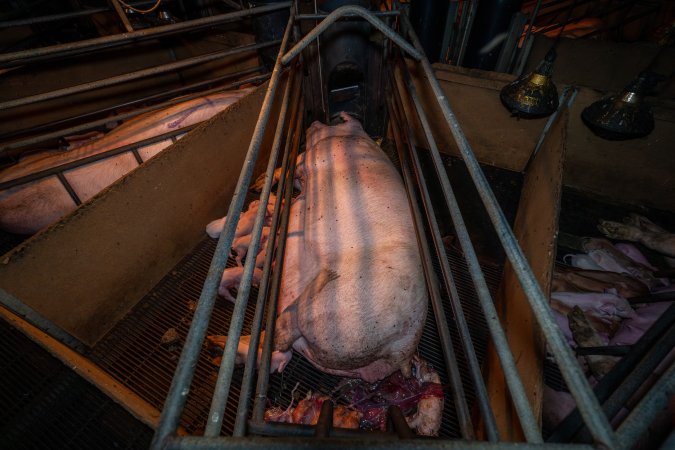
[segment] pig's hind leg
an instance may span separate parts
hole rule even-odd
[[[222,359],[222,355],[228,338],[227,336],[214,335],[206,337],[209,344],[209,351],[212,355],[211,361],[215,365],[220,365]],[[273,351],[271,357],[270,373],[277,371],[281,373],[292,357],[292,351],[285,352]],[[250,348],[250,336],[241,336],[237,348],[235,360],[235,364],[240,365],[244,364]],[[262,354],[261,348],[265,337],[265,332],[261,331],[256,361],[258,367],[260,363]]]
[[[275,349],[282,351],[286,351],[290,350],[294,342],[301,337],[302,334],[298,326],[298,306],[301,302],[306,304],[312,301],[327,284],[340,276],[334,272],[323,268],[305,288],[300,295],[290,305],[289,304],[277,318],[275,329],[275,336],[274,343]]]

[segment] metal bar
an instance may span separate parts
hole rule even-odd
[[[447,63],[448,59],[450,42],[452,41],[454,32],[453,25],[456,19],[458,10],[459,2],[450,2],[448,6],[448,11],[447,11],[443,37],[439,57],[439,61],[443,63]]]
[[[659,448],[659,450],[672,450],[675,446],[675,429],[673,429],[669,435]]]
[[[255,267],[255,258],[246,258],[243,275],[239,287],[228,331],[228,337],[219,371],[204,434],[207,437],[219,436],[223,421],[223,412],[229,396],[239,340],[244,322],[244,315]],[[267,205],[274,175],[274,170],[276,166],[283,129],[279,129],[283,124],[285,117],[280,117],[274,140],[274,154],[270,156],[267,166],[263,188],[260,194],[260,205]],[[260,237],[268,208],[258,208],[251,236],[251,240],[248,250],[248,254],[257,256],[260,243]],[[277,61],[275,65],[276,77],[275,90],[281,75],[281,56],[289,42],[295,14],[291,13],[289,17],[282,45],[277,56]],[[259,119],[256,128],[260,127],[264,132],[269,116],[269,110],[267,115]],[[283,100],[287,109],[289,97],[287,96]],[[262,133],[258,146],[262,143]],[[285,93],[291,93],[288,88]],[[275,98],[273,92],[270,98]]]
[[[617,440],[620,444],[619,449],[623,450],[627,450],[631,449],[656,417],[661,413],[675,393],[675,363],[671,363],[670,367],[656,383],[640,402],[635,407],[617,430]]]
[[[644,303],[652,303],[675,300],[675,292],[663,292],[661,293],[655,293],[643,296],[639,296],[628,298],[628,302],[632,305]]]
[[[55,175],[79,167],[83,165],[113,156],[170,138],[178,134],[182,134],[191,130],[198,125],[196,124],[191,126],[172,131],[153,137],[117,148],[86,157],[69,163],[56,166],[15,179],[0,183],[0,191],[41,179],[46,177]]]
[[[480,365],[478,361],[469,329],[449,264],[447,253],[443,244],[434,209],[428,190],[426,181],[417,152],[412,150],[411,154],[414,170],[420,184],[423,202],[427,215],[434,243],[438,256],[444,281],[449,295],[454,317],[463,347],[469,371],[473,381],[477,400],[483,419],[488,440],[495,442],[499,440],[499,435],[494,414],[491,407],[486,387],[480,369]],[[437,148],[428,120],[421,106],[419,99],[410,80],[407,71],[402,70],[406,85],[412,87],[407,90],[411,97],[428,144],[432,148]],[[438,325],[447,328],[447,322]]]
[[[539,11],[542,1],[543,0],[538,0],[532,13],[530,16],[529,21],[524,39],[523,38],[523,43],[528,42],[532,33],[533,26]],[[516,60],[517,61],[515,65],[516,67],[520,67],[520,62],[525,56],[525,52],[521,51]],[[508,66],[504,69],[508,70],[510,67],[513,61],[509,61]],[[518,48],[518,41],[516,41],[516,52]]]
[[[227,217],[216,248],[193,318],[169,392],[160,418],[160,422],[151,444],[152,449],[161,449],[176,429],[187,398],[199,355],[199,351],[205,336],[217,294],[218,285],[225,267],[245,198],[246,191],[249,185],[272,107],[274,98],[281,73],[281,55],[287,45],[293,20],[293,10],[291,12],[279,53],[252,137],[242,170],[229,207]],[[233,341],[238,341],[238,333],[233,333],[231,337]],[[237,299],[241,304],[241,294]],[[226,361],[226,354],[222,361]]]
[[[143,163],[142,157],[140,155],[137,148],[135,148],[131,150],[131,151],[136,161],[139,165]],[[174,136],[171,136],[171,139],[172,143],[175,143],[176,141]]]
[[[577,347],[574,352],[579,356],[596,355],[619,356],[625,356],[630,350],[632,346],[626,345],[610,345],[612,346],[589,347]]]
[[[632,347],[630,352],[617,363],[608,374],[604,376],[596,386],[594,390],[596,396],[600,402],[605,402],[627,376],[638,364],[649,350],[655,348],[655,344],[661,335],[665,333],[675,322],[675,304],[672,304],[661,316]],[[575,408],[557,427],[548,438],[548,442],[569,442],[583,424],[579,411]]]
[[[400,439],[411,439],[415,438],[415,434],[412,431],[408,425],[404,416],[401,410],[398,406],[393,405],[388,408],[388,415],[391,419],[394,429],[396,433]]]
[[[420,60],[424,54],[420,50],[414,48],[397,33],[369,11],[362,7],[356,6],[342,6],[332,12],[306,35],[291,49],[282,57],[282,64],[286,65],[294,58],[308,45],[328,28],[332,24],[342,17],[349,15],[357,15],[365,19],[400,47],[407,53],[416,60]]]
[[[0,141],[4,141],[13,137],[28,134],[34,134],[38,131],[56,127],[69,122],[82,120],[89,117],[106,113],[116,109],[129,107],[155,100],[169,98],[182,93],[214,84],[221,81],[242,76],[261,71],[263,66],[251,68],[202,81],[177,88],[164,91],[154,94],[129,101],[124,103],[118,104],[75,116],[50,122],[26,129],[14,131],[0,135]],[[106,118],[107,121],[121,120],[116,116],[111,116]],[[263,75],[266,80],[270,75]],[[186,100],[182,97],[178,102]],[[229,88],[221,87],[222,91]],[[242,81],[248,82],[252,79]]]
[[[56,175],[58,179],[61,183],[71,198],[77,206],[81,205],[83,203],[79,197],[65,177],[62,172],[57,172]]]
[[[462,31],[461,39],[457,59],[455,65],[460,66],[463,64],[463,60],[466,50],[468,43],[470,32],[472,28],[474,20],[476,15],[478,0],[470,0],[467,13],[467,18],[464,29]]]
[[[510,23],[507,35],[502,45],[494,71],[499,72],[507,72],[514,59],[518,49],[518,43],[522,35],[522,30],[527,20],[525,15],[519,12],[514,15]]]
[[[261,14],[290,7],[292,2],[288,1],[273,4],[200,19],[135,31],[131,33],[125,33],[58,45],[3,54],[0,55],[0,67],[7,67],[23,65],[29,62],[63,57],[120,46],[126,44],[200,29],[233,21],[256,14]]]
[[[244,436],[245,434],[253,375],[255,369],[260,338],[261,328],[269,277],[272,267],[272,260],[274,253],[274,244],[279,214],[282,203],[279,199],[275,204],[271,227],[267,245],[263,276],[258,293],[249,344],[249,349],[246,359],[235,422],[233,436]],[[286,84],[271,152],[270,163],[271,167],[267,171],[274,171],[288,114],[291,95],[291,87],[294,87],[293,104],[291,108],[293,118],[299,99],[299,89],[295,82],[295,71],[291,70]],[[287,161],[290,150],[288,144],[284,148],[282,162]],[[263,217],[268,204],[261,199],[259,211],[263,210]],[[251,259],[255,262],[256,253],[248,253],[247,260]]]
[[[138,79],[161,74],[184,68],[217,60],[222,58],[228,56],[269,47],[279,44],[279,40],[268,42],[248,45],[228,50],[214,52],[204,55],[184,59],[176,62],[159,65],[154,67],[104,79],[85,83],[78,85],[8,101],[0,103],[0,110],[16,107],[71,95],[96,89],[115,85]]]
[[[116,13],[123,25],[127,32],[130,33],[134,31],[134,30],[130,23],[128,18],[125,13],[118,1],[119,0],[109,0],[113,7]]]
[[[105,124],[111,120],[124,120],[150,111],[154,111],[160,109],[217,92],[235,88],[244,84],[260,82],[270,77],[266,74],[240,81],[231,84],[184,96],[180,98],[170,100],[147,107],[105,118],[101,119],[81,125],[71,127],[64,130],[59,130],[34,137],[8,143],[0,146],[0,156],[3,156],[11,150],[16,149],[66,135],[72,134],[100,126]]]
[[[236,299],[228,331],[228,338],[226,342],[212,399],[209,415],[204,434],[207,437],[214,437],[219,435],[222,427],[223,415],[229,396],[230,388],[236,360],[236,354],[243,325],[245,312],[251,287],[252,277],[261,240],[261,234],[264,223],[276,165],[278,158],[281,139],[286,118],[280,114],[274,139],[273,147],[269,158],[262,191],[260,195],[260,203],[251,233],[251,238],[244,267],[244,272],[239,285]],[[242,436],[245,430],[246,407],[248,406],[245,401],[242,416],[238,422],[240,427],[237,431]],[[287,88],[282,102],[282,112],[286,114],[290,97],[290,88],[287,80]],[[251,347],[248,352],[247,361],[255,364],[257,349],[257,344],[255,348]],[[252,341],[258,341],[259,336],[251,336]],[[262,314],[262,308],[260,308],[260,317]]]
[[[430,145],[430,151],[446,202],[448,206],[463,253],[480,302],[491,337],[504,372],[506,382],[527,440],[531,442],[543,442],[541,436],[538,425],[528,401],[526,393],[519,376],[514,357],[510,349],[486,282],[457,201],[440,157],[437,147]],[[414,100],[418,111],[423,111],[412,82],[408,78],[407,86],[411,96]]]
[[[461,128],[457,119],[452,110],[427,58],[423,57],[421,61],[424,72],[462,156],[509,260],[512,265],[539,325],[558,364],[565,380],[579,406],[582,416],[598,443],[612,449],[615,445],[615,439],[610,424],[602,412],[599,404],[585,376],[553,317],[546,297],[543,293],[519,245]],[[541,440],[536,422],[529,407],[525,408],[521,406],[521,423],[524,428],[531,428],[526,434],[537,441]],[[402,15],[402,19],[406,26],[410,39],[419,51],[422,47],[406,16]],[[441,178],[449,185],[446,172],[442,170]],[[518,384],[522,385],[515,371],[516,379],[511,381],[514,385]],[[436,152],[433,156],[441,158]]]
[[[534,160],[554,123],[555,123],[560,112],[567,108],[570,108],[578,93],[578,89],[575,87],[566,86],[563,90],[559,97],[559,106],[553,114],[549,118],[545,126],[540,135],[537,143],[527,162],[524,167],[523,172],[527,173],[529,168]],[[570,100],[566,102],[568,95]]]
[[[5,28],[36,24],[67,19],[95,14],[109,11],[109,8],[95,8],[82,11],[80,11],[43,16],[0,22],[0,28]]]
[[[310,425],[305,425],[271,422],[258,422],[251,419],[248,424],[249,434],[264,436],[289,437],[314,437],[315,433],[315,427]],[[337,428],[331,430],[331,438],[350,438],[386,440],[391,441],[395,438],[395,434],[381,431],[364,431],[355,429]]]
[[[613,418],[628,401],[640,388],[659,365],[675,346],[675,327],[671,327],[667,332],[665,336],[660,340],[649,350],[645,356],[621,384],[609,397],[603,405],[603,409],[608,418]],[[587,430],[582,430],[579,435],[579,441],[587,441],[589,437]],[[648,423],[647,419],[644,420]]]
[[[444,357],[454,403],[463,439],[471,440],[475,438],[471,417],[464,393],[462,382],[445,314],[443,308],[437,279],[432,266],[428,240],[425,235],[424,226],[421,213],[419,209],[419,200],[416,193],[409,163],[404,153],[404,140],[401,136],[401,130],[408,131],[404,129],[402,120],[390,96],[388,100],[392,129],[396,143],[409,202],[414,222],[423,269],[427,283]],[[409,153],[413,152],[412,144],[408,138],[407,143]],[[393,79],[389,82],[393,84]]]
[[[306,20],[322,20],[329,16],[327,14],[301,14],[296,16],[297,21]],[[376,17],[385,17],[400,16],[400,10],[395,10],[393,11],[382,11],[372,12],[370,13]],[[343,16],[343,18],[357,18],[361,16],[354,14],[348,14]]]
[[[315,427],[315,437],[322,438],[329,437],[332,427],[333,413],[333,403],[329,398],[322,403],[319,417],[317,423]]]
[[[266,329],[271,331],[266,333],[263,345],[256,387],[255,401],[253,411],[253,420],[259,423],[263,423],[266,396],[268,388],[274,330],[276,321],[278,296],[284,265],[284,258],[290,211],[290,205],[292,201],[293,182],[295,175],[296,161],[301,135],[303,108],[301,107],[295,119],[295,132],[287,136],[287,143],[292,138],[291,147],[292,151],[286,166],[282,166],[280,185],[277,191],[284,196],[283,203],[289,207],[284,208],[281,221],[276,254],[278,255],[268,302],[268,313],[266,319]]]
[[[79,352],[84,352],[86,347],[79,340],[27,305],[0,287],[0,303],[10,311],[46,333],[58,341]]]
[[[304,440],[297,437],[279,437],[273,440],[263,437],[228,438],[224,437],[213,438],[191,437],[173,438],[164,450],[220,450],[224,449],[237,450],[257,449],[266,450],[283,450],[314,449],[336,450],[367,449],[389,449],[393,447],[403,450],[443,449],[448,450],[541,450],[542,446],[535,444],[506,442],[494,443],[475,441],[436,439],[406,439],[394,441],[367,439],[367,435],[357,439],[333,438],[314,438],[310,440]],[[586,445],[561,444],[546,445],[546,450],[597,450],[594,446]]]

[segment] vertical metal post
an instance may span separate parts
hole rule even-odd
[[[121,21],[123,25],[127,32],[133,32],[134,30],[129,21],[124,11],[118,1],[119,0],[109,0]]]
[[[662,411],[667,405],[673,395],[675,395],[675,363],[671,363],[671,365],[659,380],[631,412],[617,430],[617,442],[619,442],[619,449],[626,450],[633,448],[648,426]]]

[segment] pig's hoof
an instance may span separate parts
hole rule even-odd
[[[249,189],[251,192],[260,193],[262,190],[264,185],[265,179],[265,173],[262,173],[250,187]]]
[[[625,225],[617,222],[607,221],[601,221],[598,228],[604,235],[612,239],[623,240],[636,240],[637,236],[640,232],[639,229],[631,225]]]
[[[665,230],[652,222],[652,221],[645,217],[635,213],[631,213],[628,217],[624,218],[624,224],[631,225],[643,231],[660,233],[665,231]]]

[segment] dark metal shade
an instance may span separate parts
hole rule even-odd
[[[555,50],[551,49],[547,54],[545,58],[534,71],[508,84],[501,90],[500,97],[504,105],[514,114],[522,117],[531,118],[548,116],[556,110],[558,106],[558,95],[556,87],[551,78],[553,65],[555,58]]]
[[[594,133],[603,138],[613,140],[623,140],[647,136],[654,129],[654,121],[652,109],[643,100],[643,96],[653,85],[656,80],[652,73],[644,72],[630,83],[622,93],[595,102],[584,109],[581,115],[583,121]]]

